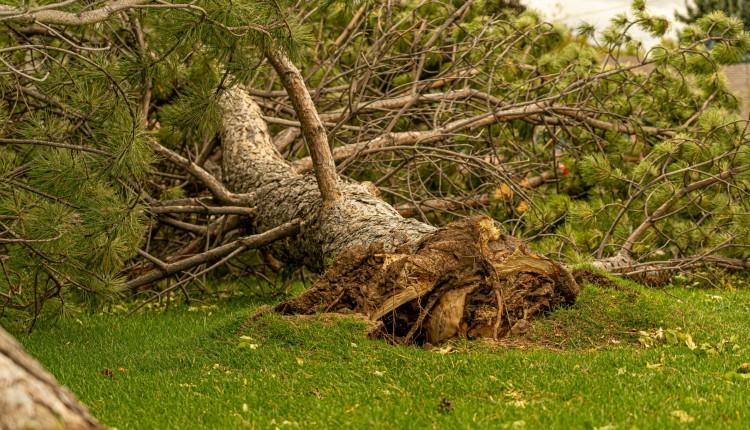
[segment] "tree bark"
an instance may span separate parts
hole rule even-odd
[[[522,241],[502,234],[492,219],[485,217],[471,218],[440,229],[402,216],[392,207],[377,197],[365,185],[339,179],[340,198],[324,200],[315,177],[299,173],[278,153],[258,105],[241,88],[226,91],[220,102],[223,110],[223,178],[228,188],[236,193],[254,193],[254,228],[260,233],[294,219],[301,219],[300,233],[273,244],[272,251],[277,258],[326,273],[312,288],[300,296],[279,305],[275,310],[282,313],[353,312],[364,314],[377,325],[380,335],[401,343],[438,343],[454,337],[500,337],[523,330],[528,319],[575,300],[579,288],[570,274],[558,264],[529,250]]]
[[[295,219],[302,219],[303,225],[298,236],[276,243],[273,249],[278,258],[289,263],[301,264],[319,272],[326,267],[329,260],[351,246],[382,243],[386,251],[392,251],[398,246],[434,231],[434,227],[400,216],[392,207],[375,196],[363,185],[351,182],[340,183],[340,189],[345,198],[335,200],[323,210],[322,200],[315,176],[296,173],[274,146],[266,123],[261,117],[261,109],[242,89],[230,89],[220,101],[224,110],[222,140],[223,150],[223,179],[229,189],[238,193],[254,193],[255,220],[254,227],[259,233]]]
[[[66,429],[79,430],[104,429],[102,425],[98,423],[67,389],[63,387],[32,358],[26,354],[19,343],[0,327],[0,430],[33,429]]]
[[[290,97],[300,122],[305,140],[315,168],[314,172],[324,205],[333,205],[342,198],[336,167],[331,153],[325,129],[299,71],[283,52],[277,48],[270,48],[265,51],[265,56],[275,69],[282,83]]]

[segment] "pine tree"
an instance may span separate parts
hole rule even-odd
[[[241,252],[299,230],[284,219],[255,215],[259,197],[270,185],[258,179],[247,189],[249,174],[229,175],[222,131],[229,113],[220,101],[240,88],[259,103],[275,145],[298,172],[314,171],[320,184],[338,175],[370,183],[387,203],[427,224],[442,225],[478,212],[492,217],[504,231],[527,238],[535,250],[566,263],[591,262],[626,273],[651,272],[661,267],[685,269],[708,263],[737,268],[747,268],[748,137],[735,100],[722,78],[720,66],[740,60],[750,47],[750,39],[738,19],[714,12],[686,26],[679,44],[667,41],[647,52],[630,34],[635,25],[660,38],[669,21],[647,13],[643,1],[634,2],[634,18],[619,16],[603,32],[584,25],[576,32],[544,22],[534,11],[510,12],[493,2],[418,3],[317,3],[302,6],[283,2],[204,1],[172,4],[142,0],[116,0],[117,12],[103,14],[96,4],[46,2],[52,9],[18,3],[0,7],[6,31],[0,34],[2,138],[0,144],[0,288],[3,314],[32,325],[39,313],[57,314],[86,302],[99,306],[124,293],[147,294],[150,301],[178,293],[189,299],[203,273],[221,266],[215,276],[256,274],[288,276],[301,266],[322,271],[338,256],[289,247],[292,238],[256,253]],[[300,69],[321,128],[305,128],[299,102],[286,92],[292,64]],[[332,149],[326,175],[312,144],[321,141],[321,129]],[[625,52],[634,54],[636,64],[618,62]]]
[[[289,5],[282,2],[249,2],[213,1],[151,9],[149,1],[115,1],[102,5],[75,2],[51,9],[20,2],[0,7],[5,29],[0,35],[4,73],[0,74],[0,135],[0,293],[3,299],[0,315],[23,316],[31,326],[42,311],[55,316],[66,302],[102,303],[113,300],[116,286],[124,281],[121,271],[143,243],[152,224],[143,206],[153,199],[148,184],[159,169],[151,144],[161,125],[171,132],[161,132],[167,146],[180,148],[210,139],[219,123],[215,101],[221,88],[248,81],[259,62],[258,48],[274,42],[291,51],[307,34],[289,18],[281,19]],[[110,6],[121,7],[122,11],[104,12]]]
[[[684,15],[678,13],[676,16],[679,21],[689,24],[706,15],[719,10],[728,16],[737,17],[742,21],[745,29],[750,29],[750,6],[745,0],[693,0],[685,2],[686,10]]]

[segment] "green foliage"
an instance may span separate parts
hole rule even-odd
[[[294,121],[288,100],[274,96],[282,89],[271,68],[263,66],[263,49],[274,43],[292,53],[321,112],[350,111],[351,107],[416,92],[429,97],[467,89],[488,94],[488,99],[462,98],[410,105],[401,109],[362,109],[327,131],[333,146],[363,141],[389,132],[422,131],[500,110],[544,106],[539,113],[452,132],[436,140],[357,156],[338,166],[344,175],[378,183],[386,199],[395,204],[436,199],[489,201],[484,209],[512,233],[529,238],[535,248],[569,263],[611,256],[663,204],[670,210],[631,245],[634,258],[653,261],[682,260],[707,253],[734,259],[750,258],[747,242],[749,136],[722,72],[722,65],[739,61],[750,48],[750,37],[738,19],[716,11],[691,21],[677,41],[665,40],[648,52],[630,35],[636,26],[659,38],[665,34],[669,22],[648,12],[647,2],[634,1],[632,17],[622,13],[601,31],[584,24],[574,33],[508,1],[478,1],[460,17],[453,16],[465,2],[307,3],[217,0],[192,2],[190,8],[134,8],[98,26],[66,26],[64,38],[32,34],[46,49],[25,48],[24,29],[12,21],[6,25],[18,31],[0,33],[0,45],[4,68],[0,76],[0,133],[15,142],[0,144],[0,265],[0,294],[7,299],[0,312],[32,320],[48,300],[98,303],[111,297],[125,277],[143,268],[133,258],[144,243],[174,252],[170,228],[159,227],[143,210],[152,201],[205,195],[205,189],[179,168],[155,157],[149,148],[154,140],[190,159],[211,155],[215,167],[220,114],[217,100],[225,89],[242,84],[264,95],[266,113]],[[731,178],[675,198],[686,186],[730,172]],[[424,215],[437,225],[454,219],[465,206],[450,212]],[[288,158],[306,156],[304,145],[294,144]],[[349,29],[356,10],[364,5],[367,13]],[[88,6],[72,2],[59,7],[76,12]]]
[[[716,11],[720,11],[728,16],[737,18],[744,25],[745,29],[750,29],[750,7],[745,0],[693,0],[685,2],[687,8],[685,15],[677,14],[677,19],[688,24],[692,23],[704,16]]]
[[[149,186],[156,161],[149,144],[156,137],[175,149],[214,138],[220,123],[216,100],[224,88],[251,80],[261,58],[258,48],[277,43],[292,53],[309,41],[309,30],[287,14],[289,2],[237,1],[194,1],[188,9],[132,9],[95,26],[72,26],[50,36],[24,34],[21,24],[10,21],[0,37],[4,69],[0,75],[0,124],[2,137],[20,142],[0,145],[0,315],[35,324],[37,316],[58,313],[61,304],[102,303],[112,299],[123,278],[122,270],[145,241],[150,222],[144,213],[142,204],[162,191]],[[88,8],[84,1],[53,6],[74,13]],[[164,187],[164,196],[185,194],[183,189]],[[27,46],[33,42],[42,48]]]
[[[695,40],[696,37],[701,38],[708,36],[718,37],[706,43],[712,47],[711,57],[716,61],[723,64],[738,63],[744,61],[748,58],[747,53],[748,40],[747,35],[741,33],[741,29],[750,30],[750,8],[744,0],[697,0],[692,4],[686,4],[687,10],[685,15],[677,14],[677,19],[689,25],[681,32],[681,37],[687,40]],[[741,40],[739,44],[733,46],[722,40],[728,37]]]

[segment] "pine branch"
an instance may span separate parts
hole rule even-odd
[[[176,164],[182,167],[203,183],[220,202],[226,204],[233,206],[250,206],[254,198],[254,194],[239,194],[233,193],[226,189],[223,184],[207,171],[195,163],[152,140],[149,143],[154,151]]]
[[[26,10],[10,6],[4,6],[0,5],[0,20],[4,21],[28,23],[40,23],[58,25],[66,25],[77,26],[91,24],[103,21],[107,19],[114,14],[123,11],[153,2],[153,0],[111,0],[101,7],[92,10],[81,12],[68,12],[53,9],[56,7],[60,7],[70,2],[65,2],[32,8]]]
[[[4,138],[0,138],[0,146],[5,145],[35,145],[53,147],[73,150],[74,151],[87,152],[99,155],[110,156],[107,152],[98,149],[80,145],[76,145],[35,139],[24,139]]]
[[[252,216],[256,212],[254,208],[231,206],[222,206],[218,207],[204,206],[181,206],[175,205],[173,206],[156,206],[149,208],[149,212],[156,214],[179,213],[194,213],[212,215],[223,215],[228,214],[246,216]]]
[[[253,249],[265,246],[277,240],[296,234],[300,228],[300,224],[299,220],[294,220],[259,234],[247,236],[241,238],[224,245],[219,246],[203,253],[195,255],[173,263],[165,263],[159,264],[160,268],[149,272],[144,275],[129,281],[118,287],[120,291],[128,290],[152,283],[177,273],[185,271],[199,265],[212,262],[218,260],[231,254],[241,247],[245,249]]]
[[[642,222],[629,236],[623,244],[619,253],[624,255],[629,256],[635,243],[646,231],[669,212],[673,205],[677,203],[681,198],[694,191],[705,188],[717,183],[722,182],[741,171],[747,170],[747,167],[739,169],[729,169],[708,178],[688,184],[680,189],[670,198],[661,205]]]
[[[340,189],[339,179],[331,152],[326,132],[302,77],[298,69],[279,48],[270,48],[265,51],[266,57],[275,69],[291,99],[301,125],[302,131],[308,146],[318,185],[324,204],[333,204],[343,197]]]

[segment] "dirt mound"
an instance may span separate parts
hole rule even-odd
[[[500,339],[510,333],[522,333],[529,325],[528,320],[559,306],[573,304],[580,289],[570,273],[553,261],[531,252],[521,240],[500,233],[489,217],[475,217],[451,224],[387,254],[380,245],[351,248],[344,252],[313,287],[301,295],[276,306],[275,311],[285,314],[308,314],[324,312],[358,313],[379,324],[375,333],[396,343],[440,343],[455,337]]]
[[[577,283],[581,285],[588,283],[600,286],[606,288],[610,288],[619,289],[619,286],[609,278],[603,274],[587,268],[583,269],[580,269],[572,271],[572,275]]]

